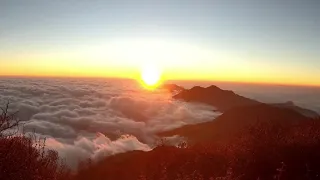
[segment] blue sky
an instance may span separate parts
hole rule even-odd
[[[66,52],[75,54],[87,47],[97,46],[122,39],[140,38],[145,39],[163,39],[171,43],[177,43],[203,49],[213,54],[217,52],[223,55],[202,60],[190,60],[190,64],[196,67],[201,67],[200,63],[209,63],[213,61],[228,61],[228,63],[216,63],[222,70],[231,63],[240,68],[240,72],[249,71],[241,64],[248,64],[251,69],[269,67],[265,70],[261,70],[261,74],[255,70],[252,75],[267,79],[269,75],[273,76],[277,72],[285,80],[290,79],[294,84],[295,74],[303,75],[304,79],[315,81],[320,84],[320,80],[315,79],[316,76],[320,77],[320,0],[314,0],[205,0],[192,1],[188,0],[164,0],[160,1],[124,0],[110,1],[95,0],[91,1],[87,0],[56,0],[52,1],[36,0],[0,0],[0,63],[8,66],[17,63],[26,64],[40,57],[42,62],[46,62],[46,57],[53,54],[56,60],[62,59],[68,61],[65,55],[59,53]],[[106,64],[112,64],[115,59],[105,57]],[[209,70],[204,70],[205,74],[199,75],[199,77],[211,76]],[[88,58],[81,61],[90,61]],[[183,58],[178,62],[183,63]]]

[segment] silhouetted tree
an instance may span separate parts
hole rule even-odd
[[[15,134],[11,132],[12,133],[8,133],[10,134],[4,133],[9,130],[13,130],[13,129],[18,127],[20,122],[21,121],[17,118],[16,117],[16,113],[17,115],[18,111],[16,111],[12,113],[9,112],[9,106],[10,102],[7,102],[4,108],[0,107],[1,112],[0,117],[0,137],[7,135],[7,136],[10,135]]]
[[[19,119],[16,118],[16,112],[12,113],[9,113],[9,103],[7,103],[4,108],[0,108],[2,112],[0,116],[0,179],[3,180],[65,180],[70,179],[70,171],[64,163],[59,160],[58,152],[51,150],[45,150],[45,141],[35,137],[28,137],[24,135],[19,134],[15,129],[19,126]]]

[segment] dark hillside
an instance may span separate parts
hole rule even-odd
[[[263,104],[251,106],[240,107],[229,110],[214,120],[209,122],[191,125],[187,125],[177,129],[166,132],[160,134],[163,136],[168,136],[177,135],[184,136],[192,142],[196,143],[200,142],[215,141],[224,142],[236,137],[236,134],[245,129],[256,124],[267,122],[274,124],[281,125],[288,125],[295,124],[301,121],[308,121],[312,119],[306,117],[295,111],[289,109],[274,107],[269,105]]]

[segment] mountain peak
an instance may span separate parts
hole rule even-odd
[[[181,99],[186,101],[190,101],[203,103],[208,104],[214,106],[220,111],[222,112],[237,106],[242,106],[258,104],[259,102],[256,101],[248,98],[246,98],[236,94],[232,91],[220,89],[220,88],[214,85],[212,85],[206,88],[204,88],[199,86],[195,86],[189,90],[185,90],[181,92],[174,96],[172,97],[176,99]]]

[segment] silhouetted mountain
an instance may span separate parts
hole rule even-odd
[[[175,84],[164,84],[159,87],[162,89],[166,89],[170,91],[171,92],[180,92],[186,89],[182,87]]]
[[[162,136],[166,136],[179,135],[187,138],[191,142],[197,143],[198,142],[219,141],[223,142],[228,141],[236,136],[240,132],[246,128],[253,125],[261,123],[269,123],[283,125],[294,124],[298,122],[303,121],[311,120],[310,118],[306,117],[295,111],[290,109],[284,108],[275,107],[270,105],[264,104],[258,104],[258,105],[238,107],[227,111],[223,114],[217,118],[215,120],[203,123],[191,125],[187,125],[177,129],[159,134]]]
[[[283,103],[270,104],[270,105],[282,108],[285,108],[294,110],[307,117],[314,118],[320,117],[318,116],[320,115],[316,112],[308,109],[302,108],[298,106],[297,106],[291,101],[287,101],[289,102]]]
[[[217,110],[223,112],[235,107],[243,106],[254,105],[260,104],[260,102],[241,96],[234,93],[233,91],[223,90],[213,85],[206,88],[200,87],[201,86],[196,86],[192,88],[189,90],[184,90],[182,91],[178,94],[172,97],[176,99],[181,99],[186,101],[197,102],[208,104],[213,106],[217,108]]]
[[[241,96],[237,94],[232,91],[226,90],[221,89],[213,85],[206,88],[200,87],[201,86],[196,86],[188,90],[185,89],[172,97],[176,99],[181,99],[188,102],[198,102],[208,104],[216,107],[218,111],[223,112],[236,107],[247,106],[262,104],[262,103],[252,99]],[[289,101],[290,102],[283,103],[269,104],[276,107],[290,109],[295,111],[307,117],[316,118],[320,116],[314,111],[296,106],[293,102]]]

